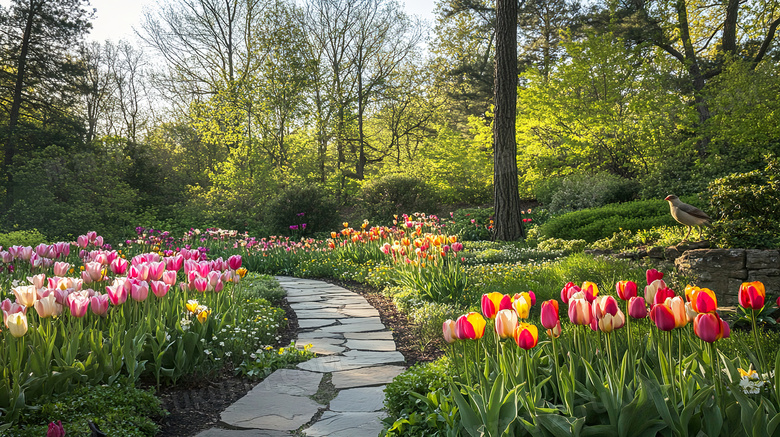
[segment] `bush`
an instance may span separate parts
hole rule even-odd
[[[597,207],[613,203],[626,202],[634,199],[640,190],[638,182],[607,173],[590,174],[589,173],[571,175],[558,179],[554,179],[541,183],[536,191],[537,200],[548,206],[550,212],[565,212]]]
[[[48,240],[45,236],[35,229],[30,230],[16,231],[5,233],[6,234],[0,233],[0,247],[7,248],[15,245],[24,246],[35,246]]]
[[[447,372],[449,368],[449,361],[448,357],[443,357],[434,362],[417,364],[398,376],[384,389],[385,397],[384,405],[388,415],[392,417],[398,417],[405,413],[416,411],[417,399],[409,394],[413,392],[423,395],[446,386],[448,381]]]
[[[456,234],[461,241],[469,241],[490,240],[491,236],[489,228],[494,212],[493,208],[468,208],[466,209],[459,209],[451,213],[451,219],[448,224],[447,232],[450,234]]]
[[[583,251],[586,245],[586,241],[581,239],[575,240],[553,239],[542,240],[538,245],[538,249],[544,251],[560,251],[566,253],[580,252]]]
[[[311,183],[294,183],[281,190],[278,195],[265,206],[265,216],[268,229],[272,233],[285,235],[302,236],[310,235],[316,232],[326,232],[336,227],[339,221],[339,213],[336,201],[321,186]]]
[[[400,174],[392,174],[372,180],[363,185],[358,198],[359,202],[358,211],[362,217],[367,219],[373,224],[381,224],[388,225],[392,223],[393,216],[413,212],[430,212],[436,210],[438,206],[438,196],[434,189],[423,180],[419,178]]]
[[[611,237],[614,233],[623,230],[636,231],[661,226],[670,226],[676,223],[670,214],[668,203],[662,200],[644,200],[611,205],[568,213],[551,219],[541,226],[540,233],[544,238],[557,238],[569,240],[581,239],[590,243],[600,239]]]
[[[713,209],[713,217],[717,222],[714,234],[719,244],[726,247],[766,248],[780,246],[780,235],[776,234],[780,224],[777,214],[780,209],[780,178],[777,174],[780,170],[780,161],[775,157],[769,157],[764,171],[756,170],[745,173],[736,173],[716,180],[710,183],[708,191]]]

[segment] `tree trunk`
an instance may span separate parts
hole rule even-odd
[[[5,148],[3,167],[3,173],[6,177],[6,185],[5,210],[8,211],[13,204],[14,198],[13,191],[13,179],[11,170],[16,149],[17,138],[16,127],[18,123],[22,100],[22,93],[26,77],[27,61],[29,53],[33,22],[43,4],[39,2],[30,1],[27,19],[21,43],[21,49],[17,64],[17,68],[13,99],[9,115],[8,130],[8,137]]]
[[[515,127],[516,117],[517,83],[517,0],[496,0],[496,52],[494,90],[494,99],[495,107],[493,133],[494,151],[494,219],[493,240],[514,241],[524,237],[518,188]]]
[[[364,100],[363,92],[362,69],[361,69],[357,77],[358,83],[357,97],[358,105],[358,161],[356,167],[356,179],[363,180],[365,167],[367,160],[365,153],[364,140],[363,123],[364,109],[363,98]]]

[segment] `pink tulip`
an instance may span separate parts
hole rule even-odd
[[[167,270],[179,271],[182,267],[184,261],[184,257],[180,254],[176,255],[177,256],[169,257],[165,258],[165,261]]]
[[[89,241],[88,237],[84,235],[81,235],[77,237],[77,246],[82,249],[85,249],[89,243]]]
[[[12,262],[13,262],[14,256],[14,255],[7,251],[4,251],[0,252],[0,258],[4,264],[8,264]]]
[[[228,258],[228,264],[230,269],[235,270],[239,269],[242,265],[242,257],[239,255],[233,255]]]
[[[616,299],[612,296],[598,296],[594,302],[592,306],[593,312],[593,316],[597,319],[601,319],[606,315],[615,316],[619,310],[618,305]]]
[[[102,316],[106,314],[108,310],[109,298],[109,294],[96,294],[90,298],[90,306],[93,313],[98,316]]]
[[[46,275],[43,273],[30,277],[27,277],[28,281],[38,289],[45,287],[46,282],[47,283],[46,279]]]
[[[85,293],[81,292],[76,292],[69,295],[67,299],[68,306],[72,315],[77,318],[80,318],[86,315],[90,302],[90,298]]]
[[[127,277],[129,278],[136,279],[144,281],[149,278],[149,265],[145,263],[138,265],[131,265],[128,272]]]
[[[448,318],[443,324],[443,335],[446,342],[450,344],[456,341],[458,338],[456,334],[456,322]]]
[[[647,317],[648,313],[644,299],[645,298],[639,297],[632,297],[629,301],[628,307],[628,311],[630,316],[637,319],[641,319]]]
[[[104,242],[104,240],[102,236],[98,236],[95,238],[94,245],[99,248],[100,248],[103,246]]]
[[[559,309],[558,302],[554,299],[543,302],[541,306],[541,323],[544,328],[549,329],[553,329],[559,322]]]
[[[133,300],[138,301],[136,302],[141,302],[147,299],[149,292],[149,286],[148,282],[144,281],[136,281],[132,283],[130,294]]]
[[[455,253],[462,251],[464,247],[462,243],[458,242],[455,242],[451,244],[451,248]]]
[[[561,299],[564,303],[568,304],[571,297],[574,293],[581,291],[580,287],[572,282],[568,282],[561,291]]]
[[[192,280],[192,285],[195,289],[196,291],[200,292],[204,292],[208,289],[209,283],[207,279],[201,277],[197,277]]]
[[[165,284],[169,285],[173,285],[176,283],[177,277],[177,272],[175,271],[165,271],[162,276],[162,280]]]
[[[150,285],[151,289],[155,296],[160,297],[164,297],[170,289],[171,285],[161,281],[156,281],[152,280],[154,281],[150,281]]]
[[[128,267],[128,263],[126,259],[120,258],[115,258],[110,264],[110,268],[113,273],[117,275],[124,275],[126,272]]]
[[[86,237],[87,237],[89,242],[95,242],[97,237],[97,233],[94,231],[89,231],[88,233],[87,231]]]
[[[62,289],[59,288],[55,289],[49,289],[55,297],[56,302],[61,305],[67,305],[67,298],[73,289],[67,288],[69,289]]]
[[[88,273],[91,280],[95,282],[103,280],[103,265],[99,262],[93,262],[95,261],[86,263],[84,272]],[[82,273],[82,278],[88,283],[85,278]]]
[[[722,338],[728,338],[730,335],[730,328],[727,322],[723,321],[716,313],[704,313],[697,315],[693,322],[694,332],[697,336],[706,342],[712,343]]]
[[[66,262],[55,262],[54,265],[54,271],[53,269],[54,276],[65,276],[70,268],[70,264]]]
[[[160,261],[161,262],[151,262],[147,265],[149,265],[149,269],[148,280],[160,280],[165,270],[165,263]]]
[[[579,325],[590,325],[592,315],[591,304],[585,299],[570,299],[569,304],[568,314],[572,323]]]
[[[123,304],[127,300],[128,294],[128,290],[124,288],[124,283],[119,284],[115,284],[110,286],[106,286],[107,294],[112,305],[116,305],[115,306]]]
[[[57,423],[51,422],[49,423],[47,432],[46,437],[65,437],[65,431],[61,421],[58,420]]]
[[[0,308],[3,314],[3,322],[6,327],[8,327],[7,323],[7,319],[9,315],[14,314],[20,312],[26,316],[27,307],[15,302],[11,302],[10,299],[4,299],[0,304]]]

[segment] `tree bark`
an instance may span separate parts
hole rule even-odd
[[[517,146],[515,132],[517,88],[517,0],[496,0],[496,50],[494,92],[495,107],[493,132],[494,154],[494,219],[493,240],[514,241],[524,237],[518,188],[516,153]]]

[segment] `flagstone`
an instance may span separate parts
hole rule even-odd
[[[346,342],[345,346],[350,349],[357,350],[382,351],[396,351],[396,343],[392,340],[361,340],[351,339]]]
[[[402,366],[388,365],[375,366],[337,372],[332,372],[332,383],[336,389],[340,390],[346,388],[371,386],[390,383],[394,378],[402,373],[406,369]]]
[[[383,430],[383,424],[381,420],[384,416],[384,413],[378,412],[351,412],[345,413],[326,411],[320,419],[310,427],[303,431],[309,437],[337,437],[376,436]]]

